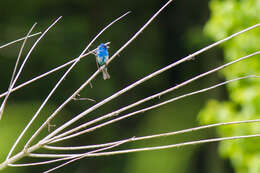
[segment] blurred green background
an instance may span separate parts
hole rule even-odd
[[[0,2],[0,45],[24,36],[35,22],[39,23],[34,32],[42,31],[46,28],[59,16],[63,16],[62,20],[50,30],[33,52],[17,84],[22,83],[78,56],[92,38],[104,27],[118,17],[129,10],[133,12],[115,24],[100,37],[90,49],[96,48],[101,42],[111,42],[109,51],[111,55],[126,42],[166,1],[147,0],[141,1],[134,0],[130,1],[113,0],[109,1],[57,1],[31,0],[17,1],[12,0]],[[252,4],[243,10],[236,8],[226,8],[224,1],[218,0],[213,0],[209,9],[209,0],[194,1],[173,1],[161,14],[158,18],[109,65],[108,69],[111,76],[111,80],[103,81],[101,74],[92,82],[93,88],[88,86],[80,93],[82,97],[88,97],[100,101],[141,78],[165,66],[178,60],[211,43],[235,32],[259,22],[259,15],[251,11],[256,7],[259,9],[259,1],[247,1]],[[111,173],[118,172],[130,173],[135,172],[158,172],[169,173],[173,172],[184,173],[190,172],[211,173],[230,173],[238,170],[230,155],[221,158],[218,154],[218,143],[207,144],[159,151],[126,154],[113,156],[83,159],[58,170],[55,172],[71,172],[80,173],[94,172],[98,173],[105,172]],[[66,141],[59,145],[66,146],[72,146],[103,143],[128,138],[134,136],[141,136],[179,130],[200,125],[197,116],[200,112],[200,123],[221,122],[216,120],[204,121],[203,117],[207,117],[207,110],[216,109],[206,107],[204,115],[199,110],[203,109],[208,99],[230,100],[230,88],[226,89],[222,87],[199,95],[188,98],[113,124],[89,134]],[[233,47],[235,51],[245,51],[231,54],[226,54],[228,50],[222,47],[215,48],[200,55],[193,60],[180,65],[148,81],[100,108],[79,121],[74,126],[137,101],[141,99],[178,84],[192,77],[209,70],[228,61],[227,56],[237,58],[257,50],[259,39],[259,30],[244,34],[244,37],[257,38],[254,45],[256,48],[250,48],[251,43],[246,42],[244,47]],[[0,162],[3,161],[15,140],[57,81],[65,71],[64,69],[11,94],[3,118],[0,122]],[[92,55],[82,59],[58,89],[27,134],[25,140],[29,137],[46,118],[51,113],[86,80],[96,71],[95,57]],[[189,134],[127,144],[119,147],[119,149],[164,145],[212,137],[227,135],[218,133],[213,129]],[[8,87],[14,64],[22,42],[0,50],[0,77],[1,81],[0,93],[5,92]],[[130,111],[136,110],[168,99],[189,92],[213,85],[228,78],[230,72],[210,75],[172,93],[144,104]],[[57,117],[52,123],[59,125],[96,103],[85,101],[72,101]],[[10,168],[4,171],[8,173],[40,172],[51,168],[58,164],[49,165],[26,168]],[[232,78],[246,74],[257,74],[257,70],[244,69],[239,75],[235,74],[229,77]],[[28,51],[35,38],[28,40],[24,54]],[[238,13],[241,22],[225,21],[236,18]],[[233,0],[229,3],[242,3],[248,0]],[[18,163],[37,161],[26,158]],[[244,82],[243,87],[250,85],[254,85],[249,82]],[[255,116],[239,118],[244,119],[256,118]],[[40,136],[48,134],[47,128]],[[225,46],[231,45],[236,42],[227,42]],[[221,20],[223,25],[215,22]],[[225,33],[220,36],[214,33]],[[230,118],[224,121],[230,121],[235,120]],[[223,24],[231,22],[228,26]],[[233,16],[227,17],[232,12]],[[209,117],[215,117],[211,113]],[[249,20],[253,16],[254,20]]]

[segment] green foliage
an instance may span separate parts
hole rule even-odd
[[[221,102],[214,100],[209,101],[204,109],[200,112],[199,116],[200,122],[204,124],[252,119],[256,119],[260,118],[260,79],[249,79],[232,83],[227,86],[229,97],[229,101]],[[219,0],[211,0],[210,6],[211,12],[211,17],[206,26],[205,31],[209,36],[215,40],[219,40],[247,27],[256,24],[260,21],[260,17],[259,13],[260,9],[260,0],[231,0],[227,1]],[[229,158],[236,172],[241,173],[256,173],[260,172],[260,141],[259,137],[254,139],[249,139],[220,142],[219,151],[223,157]],[[254,52],[259,51],[260,39],[260,28],[257,28],[242,35],[222,45],[224,52],[225,61],[228,62]],[[233,78],[250,74],[260,75],[260,55],[253,57],[250,59],[234,65],[222,71],[221,74],[227,79]],[[252,123],[254,124],[231,125],[217,128],[218,136],[233,136],[255,134],[260,132],[259,124]]]

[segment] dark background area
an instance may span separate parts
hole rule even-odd
[[[139,1],[121,1],[117,0],[105,1],[54,1],[34,0],[16,1],[12,0],[0,2],[0,45],[24,36],[35,22],[39,23],[33,32],[44,31],[58,16],[63,16],[62,20],[52,28],[42,40],[33,52],[17,84],[22,83],[78,56],[92,38],[103,28],[116,18],[129,10],[133,12],[115,24],[96,41],[90,49],[94,49],[102,42],[111,42],[109,51],[111,55],[124,44],[166,1],[149,0]],[[175,1],[166,8],[139,37],[130,44],[108,67],[112,79],[104,81],[100,75],[92,82],[93,88],[87,87],[81,92],[81,97],[88,97],[100,101],[134,82],[139,79],[178,60],[213,42],[203,34],[203,27],[209,18],[208,0],[194,1],[180,0]],[[176,172],[180,173],[189,172],[232,172],[228,162],[220,159],[216,150],[216,144],[206,144],[160,151],[136,153],[104,157],[82,159],[55,172],[112,172]],[[198,126],[196,117],[198,112],[208,98],[225,99],[225,92],[222,88],[175,102],[154,110],[118,122],[89,134],[78,137],[60,144],[66,146],[103,143],[128,138],[134,136],[141,136],[166,132]],[[141,99],[176,85],[194,76],[211,69],[221,64],[222,58],[221,51],[216,48],[198,56],[194,59],[165,72],[137,87],[100,108],[74,125],[79,124],[137,101]],[[4,116],[5,122],[9,124],[10,133],[15,133],[14,138],[9,140],[6,149],[8,150],[21,130],[61,76],[66,70],[61,70],[12,94],[7,105],[6,112]],[[59,105],[96,71],[95,57],[91,55],[81,60],[59,88],[44,110],[32,131]],[[19,43],[0,50],[0,76],[1,82],[0,89],[1,93],[6,91],[21,43]],[[183,135],[128,144],[119,147],[120,149],[153,146],[170,144],[214,136],[214,130]],[[222,80],[215,74],[202,79],[172,93],[144,104],[130,111],[136,110],[168,99],[182,94],[213,85]],[[69,104],[62,113],[57,116],[53,123],[58,125],[95,104],[87,101],[77,101]],[[6,172],[39,172],[51,168],[57,164],[24,168],[9,168]],[[35,39],[35,38],[28,41],[23,58]],[[4,126],[0,121],[0,128]]]

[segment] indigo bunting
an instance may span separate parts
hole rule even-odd
[[[99,66],[101,66],[105,64],[106,64],[107,61],[109,57],[108,48],[109,47],[102,43],[97,47],[96,54],[96,59]],[[105,80],[110,78],[110,76],[108,72],[106,66],[105,69],[104,67],[102,71],[103,75],[103,79]]]

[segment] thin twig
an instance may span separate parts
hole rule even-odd
[[[84,157],[90,157],[107,156],[119,154],[129,153],[145,151],[150,151],[166,149],[181,147],[191,145],[193,145],[207,143],[221,141],[239,139],[243,139],[247,138],[260,137],[260,134],[256,134],[254,135],[247,135],[239,136],[227,137],[208,139],[195,141],[187,142],[176,144],[161,146],[154,147],[150,147],[134,149],[121,150],[117,151],[105,152],[89,154],[86,156]]]
[[[152,139],[161,137],[165,137],[175,135],[187,133],[209,128],[227,125],[235,125],[245,123],[253,123],[260,122],[260,119],[255,119],[253,120],[246,120],[240,121],[226,122],[213,124],[196,127],[182,130],[171,132],[158,134],[146,136],[138,137],[136,137],[132,140],[128,142],[131,142],[143,140]],[[129,141],[128,140],[130,139],[125,139],[123,140],[112,142],[102,144],[90,145],[83,146],[67,147],[61,147],[45,145],[44,147],[45,149],[54,150],[67,150],[79,150],[96,148],[100,148],[113,145],[119,142]]]
[[[111,146],[106,147],[92,151],[86,153],[81,156],[74,158],[71,160],[58,166],[53,168],[49,170],[44,172],[44,173],[48,173],[60,168],[66,165],[81,159],[85,157],[85,156],[90,154],[92,153],[96,153],[102,151],[108,150],[109,149],[114,148],[125,143],[130,141],[134,139],[136,137],[133,137],[131,138],[127,141],[122,141],[118,142]]]
[[[32,163],[18,164],[10,164],[7,166],[14,167],[22,167],[33,166],[42,165],[46,165],[52,163],[58,162],[60,161],[69,160],[75,158],[75,156],[71,157],[67,157],[51,160],[45,161]]]
[[[54,131],[46,137],[41,141],[42,144],[46,144],[46,140],[51,138],[64,129],[78,120],[83,117],[87,114],[91,112],[108,102],[122,94],[130,90],[138,85],[155,76],[171,68],[184,62],[189,60],[197,55],[226,41],[245,32],[260,26],[260,23],[245,29],[230,36],[224,39],[210,45],[186,57],[159,70],[139,80],[125,88],[121,90],[109,97],[100,102],[88,109],[84,111],[75,117],[71,120],[67,122],[63,125]],[[90,77],[88,81],[83,84],[81,88],[82,88],[90,82],[97,74],[97,72]],[[113,55],[117,55],[116,53]],[[110,60],[112,59],[111,57]]]
[[[246,76],[244,77],[238,78],[224,82],[221,83],[210,87],[193,92],[189,93],[176,97],[155,105],[145,108],[139,110],[122,116],[103,123],[90,128],[73,134],[68,136],[66,136],[65,135],[72,133],[72,131],[78,131],[81,127],[81,129],[94,123],[91,123],[96,120],[94,120],[89,122],[81,125],[76,128],[63,133],[55,137],[57,139],[50,142],[51,143],[59,142],[64,140],[68,139],[87,133],[95,130],[108,125],[114,123],[123,119],[128,118],[132,116],[137,114],[146,112],[147,111],[164,105],[181,99],[186,97],[201,93],[213,89],[231,82],[252,77],[257,77],[259,76],[251,75],[250,76]],[[130,106],[126,106],[126,107],[121,109],[117,111],[114,111],[118,114],[116,114],[117,115],[124,110],[124,111],[128,109],[124,109],[129,107]],[[102,117],[106,118],[110,117],[115,116],[115,112],[114,114],[113,112],[109,114],[106,114],[109,116],[102,116],[101,119]],[[61,136],[65,136],[64,138]],[[153,96],[148,97],[149,98]]]
[[[26,82],[23,83],[12,89],[11,92],[15,91],[29,84],[42,78],[47,76],[52,73],[57,71],[71,64],[77,60],[77,58],[83,58],[91,54],[96,51],[96,47],[94,50],[92,50],[85,54],[70,61],[51,70],[38,76],[31,79]],[[0,93],[0,98],[7,95],[8,91],[5,92],[1,94]],[[106,44],[107,45],[111,43],[109,42],[108,42],[104,44]]]
[[[58,158],[73,157],[78,157],[82,155],[80,154],[45,154],[33,153],[29,153],[28,155],[29,157],[38,158]]]
[[[28,155],[29,157],[40,158],[57,158],[72,157],[79,157],[83,155],[81,154],[43,154],[33,153],[29,153]],[[113,145],[113,146],[117,146],[119,144],[125,143],[125,141],[121,142],[123,141],[118,142],[118,143]],[[99,150],[96,150],[88,152],[89,153],[93,153],[94,151],[98,151],[101,149],[97,149]],[[127,140],[129,141],[135,138],[135,137],[131,138]],[[111,147],[110,145],[109,147]],[[105,148],[107,148],[106,146]]]
[[[1,46],[0,45],[0,49],[1,49],[8,46],[20,41],[22,41],[26,39],[26,37],[21,38],[8,43]],[[35,36],[41,34],[41,32],[39,32],[28,36],[28,38],[34,37]]]
[[[10,92],[15,84],[15,83],[14,79],[15,75],[19,62],[20,59],[23,51],[23,49],[28,38],[30,34],[36,25],[38,23],[35,23],[31,28],[27,34],[20,49],[15,65],[12,75],[9,86],[6,97],[4,99],[0,108],[0,120],[1,120],[3,112],[4,112],[4,108],[6,104],[8,98],[10,94]]]
[[[91,153],[87,155],[84,156],[86,157],[91,157],[106,156],[111,155],[128,153],[144,151],[166,149],[180,147],[190,145],[201,144],[205,143],[221,141],[228,140],[240,139],[256,137],[260,137],[260,133],[255,135],[236,136],[232,137],[216,138],[203,140],[187,142],[182,143],[178,144],[169,145],[156,147],[151,147],[135,149],[121,150],[117,151],[96,153]],[[44,158],[58,158],[53,155],[41,154],[30,154],[31,157]],[[5,164],[12,166],[19,166],[19,164],[12,164],[8,162]],[[66,157],[62,157],[63,160],[67,160],[66,158],[70,159],[72,158]],[[83,155],[81,155],[75,155],[71,157],[79,157]],[[0,165],[0,170],[3,169],[4,165]],[[13,162],[18,158],[13,158],[11,159],[15,159],[11,161]],[[22,151],[20,154],[21,155],[23,155]],[[24,164],[25,166],[27,165],[25,164]],[[9,159],[8,161],[10,161]],[[30,166],[29,164],[28,166]]]
[[[128,142],[126,139],[125,141],[116,143],[114,145],[107,147],[106,147],[96,150],[81,154],[81,156],[77,156],[65,157],[57,159],[45,161],[32,163],[20,164],[10,164],[7,166],[16,167],[22,167],[31,166],[44,165],[57,162],[61,161],[75,159],[75,158],[77,159],[72,161],[75,161],[84,157],[84,155],[92,153],[94,153],[110,149],[123,144],[124,143]],[[54,169],[54,168],[50,170],[47,171],[53,171]],[[130,138],[129,141],[135,138],[133,137],[134,138]],[[58,169],[57,166],[56,169]]]
[[[62,18],[60,17],[54,21],[55,22],[51,24],[43,33],[36,41],[32,47],[29,51],[26,57],[17,74],[15,79],[14,79],[13,83],[15,83],[19,76],[19,75],[21,72],[27,60],[34,49],[38,43],[43,37],[52,27],[53,26]],[[23,131],[19,136],[12,147],[8,154],[6,158],[6,160],[8,160],[16,146],[23,136],[24,134],[27,130],[33,121],[32,119],[27,125]]]
[[[78,101],[83,101],[88,100],[89,101],[96,102],[96,100],[89,98],[80,97],[80,94],[78,94],[74,97],[76,98],[73,98],[73,100]]]
[[[14,156],[11,158],[7,159],[1,164],[0,165],[0,170],[4,168],[9,164],[11,164],[19,160],[27,155],[29,154],[27,153],[30,153],[42,147],[42,145],[40,144],[38,145],[34,145],[33,147],[27,148],[28,149],[22,151],[18,153]],[[18,145],[17,144],[20,139],[17,139],[16,144],[14,144],[14,145]],[[127,13],[120,17],[120,18],[124,16],[129,13],[129,12]],[[97,71],[95,76],[100,72],[98,71]],[[15,147],[13,146],[12,151]],[[47,122],[47,126],[48,124],[50,122]],[[74,97],[69,98],[71,99]],[[86,51],[86,50],[87,49],[83,50]],[[77,58],[76,61],[78,60]],[[21,134],[20,137],[21,139]],[[76,92],[75,94],[77,94]],[[11,150],[10,152],[12,152]]]
[[[125,16],[131,12],[127,12],[118,18],[114,20],[108,25],[99,32],[90,42],[82,52],[77,59],[70,67],[65,73],[59,81],[55,86],[52,91],[49,95],[50,97],[52,94],[58,86],[63,80],[71,70],[79,61],[81,56],[85,54],[85,53],[97,38],[106,30],[116,22],[118,21]],[[49,123],[60,111],[63,107],[73,99],[79,92],[76,92],[71,96],[61,105],[55,110],[53,114],[49,116],[49,117],[40,127],[31,137],[26,144],[24,148],[27,149],[30,144],[36,137]]]
[[[10,163],[8,164],[12,163],[17,160],[25,156],[26,156],[26,152],[25,154],[23,150],[22,152],[19,153],[13,157],[9,159],[7,163]],[[39,143],[37,144],[32,147],[28,149],[28,153],[35,151],[35,150],[40,148],[41,147],[41,143]],[[91,80],[95,78],[94,77],[101,71],[97,71],[97,72],[93,74],[91,79],[87,81],[87,84],[90,83]],[[116,57],[117,55],[116,53],[119,53],[117,52],[114,54]],[[1,168],[1,166],[5,166],[4,165],[0,165],[0,170]],[[103,104],[106,103],[105,101]],[[112,60],[112,59],[113,58],[109,59]],[[62,130],[64,129],[59,129]],[[120,51],[122,51],[121,49]],[[189,60],[188,58],[187,60]],[[71,123],[73,123],[72,121]]]
[[[158,93],[144,99],[138,101],[132,104],[122,108],[118,110],[108,114],[100,117],[88,122],[81,125],[73,129],[67,131],[63,133],[58,135],[47,141],[47,142],[54,141],[56,142],[62,140],[66,139],[69,137],[60,138],[62,137],[72,133],[88,126],[92,124],[108,118],[111,117],[115,116],[124,111],[141,104],[145,102],[163,95],[164,94],[171,92],[192,82],[210,74],[220,70],[235,63],[251,57],[255,55],[260,54],[260,51],[254,53],[238,59],[231,62],[225,64],[207,72],[206,72],[194,77],[193,78],[182,83],[173,87]],[[88,132],[88,128],[87,130],[82,131],[72,135],[69,136],[77,136],[80,134]],[[124,116],[128,117],[130,115],[128,114]],[[119,117],[118,120],[122,119],[122,117]],[[93,126],[92,130],[94,128]],[[102,125],[97,125],[100,126]]]
[[[111,99],[110,100],[111,96],[103,101],[103,104],[99,104],[101,103],[95,105],[89,109],[80,114],[75,117],[58,128],[54,131],[39,142],[41,145],[45,144],[45,141],[50,138],[54,136],[65,128],[67,127],[81,118],[89,112],[90,112],[96,109],[108,101],[112,100]],[[123,49],[124,49],[133,41],[134,41],[137,36],[155,19],[163,9],[167,7],[172,1],[173,0],[170,0],[162,7],[146,22],[143,27],[136,32],[122,47],[115,53],[110,58],[107,62],[108,65]],[[79,92],[87,85],[97,76],[100,71],[102,71],[105,66],[101,66],[98,71],[96,71],[81,87],[74,93],[76,94]]]
[[[153,147],[147,147],[134,149],[130,149],[107,152],[93,153],[86,155],[84,156],[86,157],[91,157],[108,156],[112,155],[130,153],[144,151],[149,151],[166,149],[173,148],[181,147],[190,145],[201,144],[205,143],[221,141],[239,139],[243,139],[247,138],[260,137],[260,134],[255,134],[253,135],[243,135],[239,136],[225,137],[209,139],[200,140],[194,141],[186,142],[175,144],[161,146]],[[32,157],[43,158],[60,158],[73,156],[78,157],[82,156],[79,153],[78,156],[75,154],[58,154],[28,154]]]
[[[20,164],[10,164],[7,166],[18,167],[33,166],[39,165],[43,165],[52,163],[62,161],[64,160],[68,160],[79,157],[77,156],[72,156],[70,157],[63,157],[58,159],[45,161],[32,163]],[[100,151],[105,151],[103,150],[108,149],[108,147],[106,148],[102,148],[102,150],[97,150],[88,152],[88,153],[92,153]],[[125,142],[121,142],[121,141],[117,143],[112,144],[115,145],[116,145],[120,143],[121,144],[127,142],[125,139]],[[32,154],[32,156],[36,157],[35,156],[35,155]],[[79,155],[81,155],[81,156],[85,153]],[[110,146],[109,149],[111,146],[110,144]],[[131,139],[133,139],[132,137]]]

